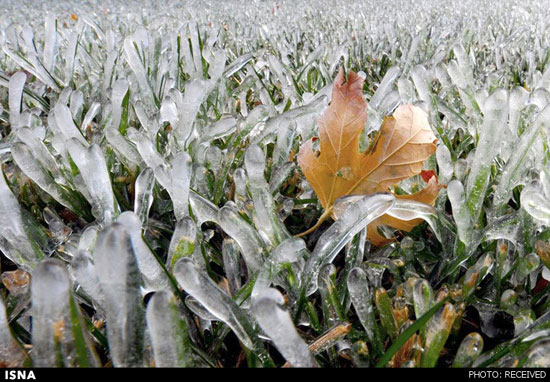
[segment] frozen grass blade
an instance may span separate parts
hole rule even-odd
[[[151,334],[155,363],[155,367],[189,367],[193,366],[193,355],[186,322],[180,314],[177,300],[172,294],[166,291],[161,291],[154,294],[147,306],[147,323]]]
[[[141,275],[139,271],[131,237],[126,231],[123,225],[115,223],[99,233],[93,254],[100,286],[105,299],[105,311],[108,324],[107,331],[110,353],[115,367],[138,367],[143,366],[143,352],[145,321],[145,313],[142,305],[140,288],[142,284]]]
[[[471,214],[473,223],[478,221],[490,179],[490,169],[493,161],[498,152],[498,144],[497,140],[500,134],[505,130],[508,113],[508,96],[505,90],[499,89],[486,100],[485,105],[485,113],[479,136],[479,140],[466,185],[467,204]]]

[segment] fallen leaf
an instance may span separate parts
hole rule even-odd
[[[362,96],[363,78],[351,71],[346,83],[341,69],[334,83],[331,103],[319,120],[319,135],[301,145],[298,155],[298,163],[321,203],[325,211],[320,221],[331,215],[334,203],[338,198],[348,195],[365,195],[377,192],[387,192],[393,186],[410,177],[421,174],[427,185],[422,191],[408,195],[394,195],[398,198],[409,199],[433,205],[440,188],[434,171],[422,171],[424,161],[436,151],[435,137],[429,125],[426,113],[418,107],[411,105],[402,105],[397,109],[392,117],[386,117],[380,129],[369,148],[362,154],[359,150],[359,140],[367,118],[366,104]],[[381,245],[391,241],[378,233],[377,227],[382,224],[408,231],[420,223],[421,219],[403,221],[384,215],[368,225],[367,235],[373,244]],[[313,142],[319,138],[320,152],[313,151]],[[317,224],[305,233],[317,228]]]

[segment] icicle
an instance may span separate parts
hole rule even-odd
[[[269,191],[273,196],[281,188],[286,180],[294,173],[296,169],[296,165],[292,162],[286,162],[272,172],[269,183]]]
[[[193,132],[193,126],[195,118],[203,101],[206,96],[206,92],[208,85],[208,81],[200,79],[194,79],[187,83],[185,87],[185,92],[183,96],[182,103],[178,105],[179,113],[179,123],[174,133],[179,142],[182,147],[186,147],[188,145],[188,141]]]
[[[408,200],[396,198],[394,205],[387,213],[388,215],[403,221],[411,221],[419,218],[424,220],[429,224],[439,241],[441,241],[441,235],[437,219],[436,218],[436,211],[432,206],[412,200]]]
[[[136,77],[142,92],[142,94],[145,98],[144,101],[147,105],[152,107],[155,103],[154,96],[147,77],[146,68],[144,67],[137,48],[141,45],[140,37],[138,31],[124,40],[124,51],[126,60]]]

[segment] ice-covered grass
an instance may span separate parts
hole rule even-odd
[[[549,366],[550,286],[550,173],[548,169],[550,114],[550,13],[542,1],[348,1],[344,5],[329,1],[163,1],[110,1],[96,6],[94,2],[3,0],[0,21],[0,240],[2,282],[0,301],[0,363],[9,366],[289,366],[316,367]],[[364,72],[368,118],[360,145],[365,150],[382,121],[400,104],[413,103],[425,110],[437,139],[437,153],[425,163],[444,184],[434,208],[397,202],[390,193],[355,197],[336,222],[326,222],[305,238],[294,237],[314,225],[323,210],[295,161],[299,145],[317,133],[316,120],[330,102],[332,83],[339,68]],[[409,233],[382,230],[398,240],[380,249],[366,241],[366,224],[385,213],[428,221]],[[411,193],[424,185],[421,176],[402,183],[394,192]]]

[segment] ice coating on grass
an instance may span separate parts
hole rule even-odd
[[[19,71],[14,74],[10,77],[9,84],[9,109],[10,111],[9,116],[10,124],[13,130],[16,130],[20,125],[21,106],[23,94],[24,86],[27,79],[27,75],[23,72]]]
[[[141,221],[138,215],[130,211],[125,211],[117,218],[117,225],[121,225],[130,237],[133,251],[138,264],[139,271],[141,272],[144,283],[144,294],[152,291],[166,289],[169,285],[169,280],[149,247],[142,237],[142,232]]]
[[[498,153],[498,137],[505,132],[508,113],[508,95],[506,91],[502,89],[498,89],[489,97],[485,103],[485,112],[479,138],[479,140],[471,166],[471,170],[466,185],[467,204],[474,222],[478,219],[486,191],[488,186],[492,161]]]
[[[484,343],[483,338],[480,334],[476,332],[472,332],[465,336],[460,345],[457,351],[453,362],[452,367],[458,367],[460,368],[471,367],[472,363],[477,359],[483,350]]]
[[[328,229],[323,234],[319,239],[312,254],[309,258],[305,266],[304,271],[305,276],[302,286],[306,288],[306,294],[310,295],[316,291],[317,287],[317,278],[322,265],[330,263],[349,240],[369,223],[389,210],[395,204],[395,197],[388,193],[379,193],[361,197],[346,207],[343,213],[335,223]]]
[[[65,178],[62,174],[57,162],[41,139],[40,139],[30,127],[22,127],[17,130],[17,137],[23,142],[32,150],[32,154],[34,158],[39,161],[42,166],[50,172],[56,183],[62,184],[66,184],[67,182]]]
[[[422,359],[420,363],[421,367],[434,367],[439,357],[439,355],[448,337],[457,313],[455,307],[450,303],[446,303],[429,321],[425,328],[425,346],[423,350]]]
[[[468,188],[468,169],[475,170],[473,148],[477,145],[491,105],[489,95],[499,88],[510,89],[509,112],[505,129],[497,131],[496,154],[489,160],[493,172],[482,202],[482,217],[463,220],[461,233],[458,205],[465,206],[468,193],[450,191],[452,213],[444,211],[446,192],[438,199],[436,223],[444,223],[442,246],[450,257],[463,246],[455,245],[457,226],[459,238],[475,251],[483,238],[483,248],[493,248],[495,238],[505,237],[516,245],[519,256],[532,228],[543,230],[549,219],[548,193],[538,172],[545,155],[543,134],[534,134],[533,123],[549,100],[550,71],[545,66],[547,28],[543,2],[528,0],[503,4],[441,1],[436,10],[442,17],[433,18],[429,1],[403,2],[398,6],[352,1],[353,10],[336,6],[328,13],[316,12],[327,0],[311,5],[303,0],[274,7],[263,4],[255,8],[235,1],[180,4],[171,0],[163,7],[149,7],[145,14],[140,7],[125,7],[117,0],[97,9],[84,2],[76,13],[66,0],[35,5],[28,0],[6,2],[7,17],[0,19],[0,86],[5,87],[0,125],[5,126],[0,151],[7,183],[21,206],[4,214],[1,248],[10,258],[17,258],[16,250],[37,249],[28,225],[48,228],[44,218],[34,225],[27,212],[42,216],[36,207],[43,208],[62,185],[79,199],[94,200],[83,173],[71,164],[67,150],[67,134],[82,143],[100,145],[121,209],[132,210],[139,216],[146,239],[163,260],[167,258],[169,241],[177,242],[183,222],[191,224],[185,212],[185,197],[171,181],[177,177],[173,160],[187,146],[197,171],[190,174],[190,216],[196,220],[195,229],[207,221],[206,239],[215,231],[215,239],[201,249],[224,268],[213,272],[227,278],[231,297],[251,278],[240,258],[241,245],[218,228],[218,212],[225,203],[236,212],[234,220],[249,225],[253,230],[236,230],[241,244],[249,237],[248,254],[260,251],[260,270],[273,253],[256,227],[249,178],[256,174],[244,172],[243,156],[250,140],[266,144],[266,173],[279,220],[294,229],[301,218],[312,226],[315,220],[314,193],[290,160],[301,142],[315,134],[317,113],[301,113],[310,105],[325,97],[320,109],[326,105],[338,67],[361,66],[367,73],[363,97],[370,102],[367,132],[378,129],[385,114],[398,102],[433,108],[429,115],[438,134],[437,168],[442,185],[456,178]],[[82,232],[84,224],[94,219],[81,211],[65,211],[66,201],[57,210],[75,232],[72,241],[93,252],[96,226]],[[25,79],[22,101],[12,108],[10,76]],[[181,106],[188,93],[196,111],[182,129]],[[77,253],[72,261],[83,260],[83,272],[92,272],[93,261]],[[22,226],[23,236],[7,241],[4,232]],[[69,244],[58,253],[68,262],[74,251]],[[353,261],[353,249],[340,281],[360,260]],[[513,160],[528,144],[529,138],[535,141],[521,161]],[[290,310],[295,306],[294,290],[285,290]],[[333,222],[328,222],[309,238],[315,241]],[[65,123],[57,120],[55,104],[62,105]],[[192,93],[192,81],[205,86],[202,92]],[[285,289],[285,280],[280,274],[272,283]],[[152,209],[150,188],[158,180]],[[172,207],[179,203],[183,199],[174,221]],[[476,227],[474,239],[463,233]],[[30,204],[26,200],[28,189],[34,190]],[[227,241],[220,253],[220,233]],[[437,280],[441,262],[434,270],[433,281]],[[518,202],[518,185],[526,186]],[[84,285],[77,292],[87,301]],[[210,147],[205,161],[201,146]],[[139,167],[143,176],[132,183]],[[436,165],[433,157],[427,165],[432,169]],[[25,170],[22,157],[30,159]],[[51,242],[60,238],[52,231]],[[44,179],[51,191],[44,192]],[[12,137],[28,147],[13,143]],[[300,270],[296,261],[291,269]]]
[[[155,184],[154,172],[150,167],[146,167],[135,180],[134,213],[139,216],[144,226],[147,222],[150,209],[153,203],[153,188]]]
[[[22,346],[14,338],[9,325],[4,299],[0,296],[0,361],[7,367],[21,367],[24,361],[27,356]]]
[[[85,183],[90,196],[90,202],[92,205],[92,212],[97,219],[101,221],[109,222],[115,217],[118,212],[118,205],[115,204],[115,200],[107,167],[104,156],[99,146],[96,143],[88,147],[83,145],[76,139],[72,138],[67,143],[67,147],[72,159],[78,168]]]
[[[167,291],[161,291],[155,293],[149,302],[146,309],[147,324],[150,332],[155,364],[156,367],[188,367],[192,366],[192,360],[191,345],[188,337],[187,326],[183,318],[179,313],[178,303],[173,294]]]
[[[124,79],[120,79],[115,82],[112,89],[112,94],[111,98],[112,102],[112,115],[111,115],[113,127],[119,129],[119,125],[121,124],[123,101],[126,96],[128,92],[129,86],[128,81]]]
[[[512,137],[518,136],[518,131],[521,114],[521,112],[526,105],[529,93],[525,88],[518,86],[510,91],[509,104],[509,114],[508,127],[511,133],[513,134]],[[510,138],[509,141],[513,141]]]
[[[277,168],[273,170],[269,182],[269,190],[273,196],[281,188],[286,180],[296,171],[296,167],[295,163],[291,162],[286,162]]]
[[[413,302],[416,318],[420,317],[424,314],[431,308],[434,303],[434,294],[432,289],[430,285],[426,280],[422,279],[418,279],[414,281],[413,290]]]
[[[158,152],[154,146],[152,141],[147,135],[137,131],[134,135],[132,130],[129,130],[129,135],[130,140],[134,142],[138,151],[146,165],[156,171],[155,172],[155,176],[158,177],[157,170],[160,166],[166,166],[166,162],[162,156]],[[156,179],[162,184],[160,179]]]
[[[123,44],[126,61],[135,75],[143,95],[145,97],[144,101],[149,105],[154,105],[154,96],[144,67],[140,58],[139,47],[142,47],[146,42],[142,35],[147,36],[147,33],[142,29],[133,34],[135,35],[129,36],[125,39]]]
[[[457,226],[458,236],[463,243],[468,244],[471,242],[473,233],[473,224],[469,209],[467,209],[465,191],[463,185],[459,180],[452,180],[448,185],[447,192],[453,213],[453,218]]]
[[[296,122],[292,121],[286,129],[279,129],[275,146],[273,154],[273,158],[274,166],[276,167],[280,166],[289,161],[289,155],[293,145],[294,139],[296,132]]]
[[[201,224],[208,221],[218,223],[219,209],[218,207],[208,200],[204,198],[195,192],[191,191],[189,195],[189,202],[196,218],[197,218],[198,224]]]
[[[513,189],[521,180],[521,176],[527,169],[525,168],[528,161],[528,155],[540,133],[542,129],[546,129],[550,128],[550,107],[546,107],[540,113],[532,126],[523,132],[518,142],[514,143],[514,149],[503,171],[498,185],[495,191],[493,199],[495,206],[499,206],[507,202]]]
[[[44,26],[44,33],[45,35],[44,42],[43,61],[45,69],[50,72],[52,71],[54,67],[57,50],[57,22],[54,14],[51,13],[46,16]]]
[[[193,132],[193,124],[197,113],[204,99],[208,85],[208,81],[200,79],[194,79],[187,83],[185,87],[185,92],[181,104],[178,105],[178,112],[179,122],[177,127],[175,133],[180,145],[183,147],[188,144],[187,141]]]
[[[428,87],[429,80],[427,71],[423,66],[419,65],[411,69],[411,77],[415,86],[420,99],[426,104],[429,109],[431,109],[432,103],[431,97],[431,93]]]
[[[550,358],[548,355],[550,348],[550,340],[544,339],[537,342],[529,351],[527,355],[527,359],[523,366],[529,368],[545,368],[550,367]]]
[[[170,194],[173,203],[176,219],[179,220],[188,215],[188,209],[191,174],[192,157],[186,152],[181,152],[175,156],[171,163],[172,168],[171,175],[171,185],[168,190]]]
[[[98,276],[90,254],[87,250],[80,249],[73,258],[70,268],[75,279],[86,295],[87,295],[92,299],[95,308],[104,313],[104,299],[99,282]]]
[[[142,100],[137,100],[133,105],[136,116],[139,121],[143,127],[146,133],[152,136],[154,136],[157,132],[160,127],[160,124],[151,119],[150,115],[151,113],[147,109],[147,107]]]
[[[22,268],[28,271],[32,270],[44,255],[36,243],[29,238],[26,228],[26,223],[19,205],[16,198],[13,194],[5,180],[4,174],[0,171],[0,248],[3,254]]]
[[[3,51],[11,58],[27,71],[33,74],[43,82],[57,91],[60,89],[57,82],[44,67],[44,66],[37,56],[36,44],[34,38],[34,34],[30,26],[22,28],[21,39],[19,42],[21,46],[26,52],[26,57],[22,57],[19,53],[14,51],[7,45],[3,45]]]
[[[453,47],[453,52],[456,58],[458,64],[465,77],[466,81],[471,84],[474,84],[474,79],[473,72],[470,60],[463,45],[460,43],[456,43]]]
[[[427,204],[416,201],[396,198],[394,205],[387,213],[388,215],[403,221],[408,221],[420,218],[427,222],[430,226],[438,239],[441,241],[441,236],[435,208]]]
[[[58,363],[57,356],[56,342],[60,343],[62,352],[68,357],[74,357],[74,354],[67,353],[74,350],[67,347],[69,338],[62,328],[69,325],[68,319],[70,285],[68,275],[63,264],[57,261],[49,259],[38,265],[32,274],[31,293],[33,316],[33,364],[38,367],[55,367]]]
[[[57,259],[47,259],[38,265],[32,274],[31,293],[33,323],[32,327],[33,349],[33,365],[37,367],[56,367],[63,366],[68,367],[77,366],[86,367],[97,366],[97,358],[91,349],[87,334],[82,331],[83,324],[78,308],[75,304],[71,292],[71,284],[68,273],[64,264]],[[80,338],[80,349],[76,349],[75,338]]]
[[[438,145],[436,152],[436,156],[439,169],[438,175],[440,183],[444,184],[448,183],[451,179],[453,175],[454,170],[454,166],[449,149],[444,145]]]
[[[269,186],[264,177],[265,163],[265,157],[263,151],[257,144],[249,147],[245,154],[245,165],[249,182],[249,189],[254,203],[255,211],[255,225],[266,241],[268,241],[275,246],[289,236],[284,225],[282,225],[275,211],[273,199],[269,190]]]
[[[241,287],[241,279],[242,271],[240,265],[240,259],[238,246],[234,240],[230,238],[224,238],[222,245],[222,257],[227,280],[229,289],[231,294],[234,295]]]
[[[252,307],[255,317],[263,331],[270,337],[279,351],[293,367],[318,367],[318,365],[303,339],[299,335],[296,330],[289,312],[283,309],[284,298],[279,291],[273,288],[269,288],[261,291],[253,302]]]
[[[135,171],[135,167],[138,165],[142,167],[144,163],[138,151],[134,145],[125,137],[121,134],[119,130],[112,126],[110,126],[104,129],[105,134],[104,135],[106,139],[117,155],[120,158],[121,162],[126,164],[133,171]]]
[[[143,366],[143,348],[145,319],[140,290],[142,281],[130,235],[122,224],[115,223],[99,233],[93,254],[94,262],[102,292],[105,299],[105,311],[106,319],[109,324],[106,329],[109,340],[109,350],[115,367],[136,367]]]
[[[372,108],[377,109],[382,101],[386,96],[389,91],[391,90],[394,83],[397,79],[401,71],[399,67],[395,66],[391,66],[393,67],[389,68],[384,77],[378,86],[374,94],[369,103]]]
[[[250,135],[252,144],[258,144],[266,139],[267,137],[276,136],[280,129],[287,127],[289,121],[296,120],[300,118],[318,117],[327,104],[327,96],[323,96],[311,100],[308,104],[285,112],[274,117],[268,119],[263,129],[253,130]],[[299,133],[304,134],[301,130]]]
[[[546,225],[550,225],[550,206],[549,199],[550,195],[546,194],[540,182],[535,180],[525,186],[521,193],[520,202],[523,209],[529,213],[529,215],[538,221]]]
[[[41,188],[54,198],[58,202],[62,205],[74,211],[80,211],[81,203],[66,189],[60,186],[52,174],[55,170],[59,170],[57,166],[52,168],[46,167],[35,158],[36,154],[40,155],[40,150],[36,151],[24,143],[20,142],[15,142],[12,147],[12,155],[19,168]],[[52,159],[51,156],[43,158],[47,160]]]
[[[376,321],[375,316],[373,300],[373,295],[371,294],[367,279],[366,273],[360,268],[356,267],[351,270],[347,278],[347,284],[351,300],[359,319],[367,334],[370,341],[375,344],[376,347],[380,348],[380,335]]]
[[[192,255],[197,244],[197,228],[192,219],[188,217],[185,217],[177,222],[170,243],[168,252],[167,263],[171,270],[179,258]]]
[[[55,116],[56,123],[66,140],[73,138],[86,147],[88,147],[88,142],[84,138],[81,132],[75,124],[70,110],[65,104],[58,102],[55,107],[53,111]]]
[[[260,298],[263,292],[268,289],[276,276],[281,270],[283,264],[288,264],[297,262],[300,258],[307,250],[305,243],[301,238],[292,237],[287,239],[277,246],[268,259],[263,264],[261,269],[258,273],[251,296],[253,302]]]
[[[263,261],[265,245],[257,231],[240,216],[234,207],[227,205],[218,210],[217,220],[223,230],[238,243],[247,266],[250,272],[255,272],[259,270]]]
[[[214,139],[218,139],[224,137],[233,133],[236,129],[237,125],[237,121],[234,117],[230,116],[226,116],[204,130],[204,134],[201,135],[200,140],[203,141],[210,141]]]
[[[69,103],[69,108],[74,120],[76,124],[80,124],[82,119],[82,115],[84,104],[83,93],[79,90],[71,92]]]
[[[187,258],[182,258],[176,264],[174,268],[174,275],[181,286],[185,291],[196,299],[213,315],[228,325],[243,344],[250,349],[254,349],[255,346],[251,335],[253,328],[252,324],[244,312],[207,276],[205,272],[197,268],[191,259]]]

